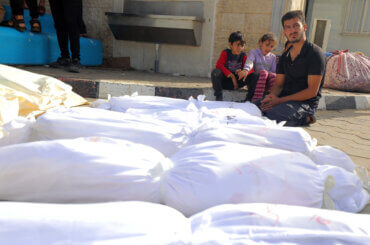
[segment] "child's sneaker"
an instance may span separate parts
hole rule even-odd
[[[54,62],[50,63],[50,67],[57,68],[64,68],[69,66],[71,62],[69,58],[65,58],[62,57],[58,58],[56,62]]]
[[[72,72],[79,73],[81,68],[80,60],[76,58],[74,58],[70,64],[68,68],[68,71]]]

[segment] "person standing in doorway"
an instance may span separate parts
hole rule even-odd
[[[56,62],[50,63],[51,67],[58,68],[65,68],[71,72],[79,72],[81,67],[80,58],[80,25],[78,24],[82,18],[82,0],[49,0],[51,12],[55,23],[55,27],[59,46],[61,53],[61,55]],[[69,52],[68,43],[70,44],[71,56]]]

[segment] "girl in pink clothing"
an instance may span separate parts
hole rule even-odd
[[[259,40],[259,49],[251,50],[245,63],[241,76],[245,80],[249,72],[253,67],[255,71],[259,76],[259,78],[253,91],[248,91],[248,98],[253,102],[257,100],[262,98],[265,93],[269,91],[275,81],[276,77],[276,55],[270,52],[275,48],[278,43],[278,39],[274,33],[265,33]]]

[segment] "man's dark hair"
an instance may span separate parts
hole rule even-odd
[[[229,37],[229,43],[233,44],[234,42],[239,41],[240,41],[240,42],[243,46],[245,43],[245,39],[243,35],[240,31],[236,31],[236,32],[231,33]]]
[[[288,20],[295,18],[298,18],[304,26],[305,22],[305,18],[303,12],[300,10],[294,10],[296,11],[291,11],[286,13],[282,18],[281,20],[283,28],[284,27],[284,23],[287,19]]]

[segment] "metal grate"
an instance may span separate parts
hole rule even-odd
[[[343,28],[343,33],[348,34],[370,34],[370,15],[369,0],[348,0],[347,5],[345,20]]]

